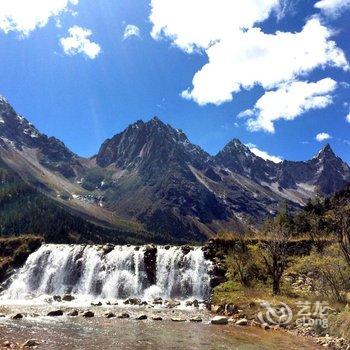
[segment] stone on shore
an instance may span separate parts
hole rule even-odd
[[[225,305],[225,315],[231,316],[238,313],[238,307],[235,305],[231,303]]]
[[[211,305],[211,312],[218,314],[220,314],[224,313],[224,310],[225,312],[224,306],[220,305]]]
[[[106,318],[113,318],[117,316],[113,313],[113,312],[109,312],[105,314]]]
[[[216,316],[211,320],[211,324],[220,325],[224,325],[228,324],[228,318],[223,316]]]
[[[124,312],[124,313],[118,315],[117,318],[124,319],[128,318],[131,316],[129,314]]]
[[[202,322],[202,318],[198,316],[196,317],[194,317],[189,320],[192,322]]]
[[[244,326],[248,325],[248,320],[246,318],[242,318],[242,319],[237,320],[235,324],[239,326]]]

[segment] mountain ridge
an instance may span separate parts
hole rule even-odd
[[[140,120],[130,125],[123,131],[104,141],[96,155],[90,158],[81,157],[73,153],[59,140],[42,134],[30,123],[15,112],[6,99],[0,98],[0,158],[23,179],[43,193],[66,207],[95,222],[104,222],[114,228],[124,226],[123,222],[132,222],[136,229],[172,237],[176,240],[200,241],[212,236],[221,230],[233,230],[242,232],[253,229],[266,217],[274,215],[285,201],[295,209],[307,203],[308,198],[318,195],[329,195],[343,188],[350,180],[350,167],[335,155],[329,144],[324,147],[309,161],[284,161],[277,163],[259,157],[238,139],[233,139],[219,152],[213,156],[191,143],[184,133],[155,117],[146,122]]]

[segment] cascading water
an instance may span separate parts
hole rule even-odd
[[[19,300],[50,295],[60,295],[68,293],[87,299],[122,299],[133,297],[149,299],[154,297],[185,299],[192,298],[203,299],[207,298],[210,292],[210,278],[208,272],[211,266],[211,262],[205,259],[201,248],[197,247],[185,252],[181,247],[156,247],[154,266],[148,266],[145,262],[145,254],[148,247],[124,246],[116,246],[107,253],[100,246],[60,245],[46,244],[29,256],[24,266],[15,273],[9,286],[2,294],[1,299]],[[150,274],[155,276],[155,280],[150,281]],[[154,271],[150,271],[153,267]]]

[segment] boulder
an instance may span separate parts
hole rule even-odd
[[[129,314],[124,312],[124,313],[118,315],[117,318],[123,319],[128,318],[131,316]]]
[[[153,301],[153,304],[157,305],[161,305],[163,303],[163,299],[161,297],[157,297],[159,298],[155,298]]]
[[[85,311],[82,316],[88,318],[94,317],[94,313],[91,311]]]
[[[37,340],[33,339],[30,339],[28,340],[20,346],[23,348],[28,347],[34,347],[40,345],[40,344]]]
[[[65,294],[62,298],[63,301],[65,301],[69,302],[74,300],[75,298],[75,297],[69,294]]]
[[[242,319],[237,320],[235,324],[239,326],[244,326],[248,325],[248,320],[246,318],[242,318]]]
[[[149,317],[146,316],[148,315],[142,314],[138,316],[137,315],[136,320],[145,320]]]
[[[62,300],[61,296],[59,295],[54,295],[52,298],[54,301],[61,302]]]
[[[109,312],[105,314],[106,318],[113,318],[117,316],[113,313],[113,312]]]
[[[139,306],[146,306],[149,304],[145,301],[141,301],[139,304]]]
[[[106,302],[106,305],[111,305],[115,306],[119,304],[118,303],[116,300],[110,300]]]
[[[198,316],[194,317],[193,316],[190,320],[190,322],[202,322],[202,318]]]
[[[211,320],[211,324],[220,325],[224,325],[228,324],[228,318],[223,316],[216,316]]]
[[[11,318],[15,320],[20,319],[24,318],[23,317],[23,314],[19,313],[16,314],[11,317]]]
[[[49,312],[48,311],[47,316],[55,317],[58,316],[63,316],[63,311],[61,310],[54,310]]]
[[[71,312],[67,313],[67,315],[73,317],[78,316],[78,311],[76,310],[72,310]]]

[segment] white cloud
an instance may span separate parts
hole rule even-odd
[[[279,163],[283,161],[284,160],[280,157],[271,155],[265,151],[263,151],[257,148],[257,146],[251,143],[246,144],[246,145],[250,150],[253,153],[257,156],[264,159],[265,160],[269,160],[275,163]]]
[[[125,28],[123,36],[124,41],[125,40],[133,36],[140,38],[140,29],[136,25],[128,24]]]
[[[181,96],[195,101],[201,105],[209,103],[218,104],[232,100],[232,95],[243,89],[249,89],[258,84],[266,89],[273,88],[281,84],[305,75],[317,67],[328,65],[349,69],[344,53],[336,47],[335,42],[327,40],[331,34],[329,30],[320,23],[318,19],[311,19],[306,24],[301,32],[295,33],[278,32],[274,34],[265,34],[258,28],[252,28],[245,32],[239,31],[231,35],[230,40],[223,40],[215,44],[206,50],[210,62],[196,73],[192,81],[193,87],[184,91]]]
[[[96,43],[91,41],[89,38],[92,34],[91,30],[77,26],[73,26],[68,30],[69,36],[65,38],[61,38],[60,42],[65,54],[70,55],[74,55],[82,53],[91,59],[95,59],[99,54],[102,48]]]
[[[4,0],[0,0],[0,30],[6,33],[12,31],[16,31],[25,36],[29,35],[34,30],[38,27],[42,27],[46,25],[51,17],[55,17],[65,11],[68,11],[70,5],[77,5],[80,0]]]
[[[328,65],[349,69],[348,64],[344,54],[330,38],[333,33],[315,17],[308,20],[301,32],[277,32],[273,34],[266,34],[260,28],[256,27],[257,23],[264,21],[278,6],[278,0],[259,1],[253,0],[236,1],[228,0],[222,0],[219,6],[217,1],[213,0],[202,1],[196,0],[152,0],[152,10],[150,19],[153,24],[152,36],[157,39],[164,37],[168,38],[177,46],[188,53],[197,50],[204,51],[208,58],[208,62],[193,77],[192,86],[181,93],[182,97],[193,100],[200,105],[211,103],[218,105],[232,100],[233,95],[243,89],[247,90],[257,85],[270,89],[304,75],[316,68]]]
[[[275,129],[274,122],[281,119],[288,120],[292,120],[311,109],[317,109],[324,108],[333,102],[330,93],[336,89],[337,84],[332,78],[326,78],[314,83],[296,81],[280,86],[277,90],[267,91],[256,103],[253,109],[249,109],[239,114],[240,117],[251,117],[247,122],[248,130],[255,131],[262,130],[267,132],[274,133]]]
[[[331,139],[331,135],[327,134],[329,133],[323,132],[318,134],[317,134],[315,138],[318,142],[321,142],[326,140]]]
[[[349,7],[350,7],[350,0],[321,0],[317,2],[316,1],[315,7],[325,12],[325,14],[329,15],[334,16],[338,15],[339,13],[345,10]]]
[[[346,121],[350,123],[350,112],[346,117]]]
[[[262,1],[250,0],[237,1],[227,0],[221,0],[219,3],[215,0],[152,0],[150,20],[153,24],[151,35],[156,39],[163,37],[167,37],[173,40],[174,44],[187,52],[191,52],[197,48],[206,49],[215,42],[231,35],[231,33],[244,28],[251,28],[255,23],[260,22],[268,18],[272,10],[278,8],[279,4],[279,0],[266,0]]]

